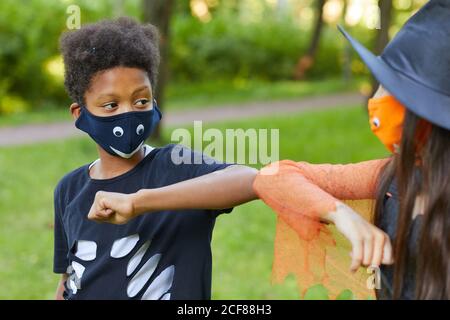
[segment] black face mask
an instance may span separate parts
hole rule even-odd
[[[153,104],[153,109],[146,111],[136,111],[128,112],[112,116],[104,117],[95,116],[88,111],[86,107],[83,107],[80,115],[75,124],[77,128],[85,132],[106,151],[112,155],[125,158],[129,158],[139,151],[145,141],[152,133],[161,119],[162,115],[154,99]]]

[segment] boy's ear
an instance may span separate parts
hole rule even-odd
[[[80,115],[81,110],[81,106],[77,103],[72,103],[70,106],[70,111],[75,121],[76,120],[77,120]]]

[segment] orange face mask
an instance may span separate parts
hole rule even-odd
[[[405,107],[392,96],[384,96],[382,97],[369,99],[368,104],[369,119],[371,130],[392,153],[395,152],[399,145],[401,140],[403,124],[405,116]]]

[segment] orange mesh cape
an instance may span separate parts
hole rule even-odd
[[[328,290],[330,297],[334,298],[345,289],[350,289],[356,299],[374,298],[374,290],[368,289],[367,282],[370,275],[364,267],[354,274],[349,271],[351,260],[350,255],[351,245],[333,226],[324,224],[319,218],[323,213],[336,211],[336,202],[342,201],[371,222],[377,181],[380,170],[390,159],[382,159],[344,165],[312,164],[287,160],[274,163],[263,168],[257,176],[253,186],[258,196],[277,213],[277,223],[275,239],[272,283],[281,283],[291,273],[296,275],[297,282],[302,298],[307,288],[317,284],[323,284]]]

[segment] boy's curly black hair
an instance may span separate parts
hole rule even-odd
[[[89,88],[91,79],[97,72],[119,66],[139,68],[147,72],[153,89],[155,87],[160,59],[159,48],[159,34],[157,28],[150,24],[143,25],[128,17],[122,17],[115,20],[105,20],[83,26],[78,30],[65,32],[60,39],[60,49],[63,56],[65,68],[65,87],[71,99],[82,106],[85,102],[84,95]]]

